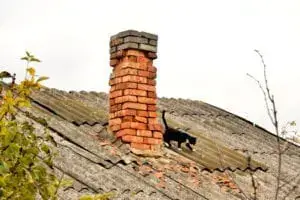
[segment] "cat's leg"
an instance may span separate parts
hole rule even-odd
[[[181,148],[181,144],[183,143],[179,142],[178,143],[178,150],[181,151],[182,149]]]
[[[191,151],[195,151],[195,149],[193,149],[191,145],[189,144],[191,143],[186,143],[186,145]]]

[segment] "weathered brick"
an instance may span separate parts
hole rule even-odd
[[[142,63],[148,63],[149,61],[149,59],[147,57],[143,56],[138,56],[137,58],[137,62]]]
[[[137,87],[137,83],[125,82],[127,83],[120,83],[115,85],[116,90],[131,89],[136,89]]]
[[[151,145],[139,143],[131,143],[130,146],[131,144],[131,148],[133,148],[143,150],[150,150],[151,146]]]
[[[138,47],[139,49],[152,52],[157,52],[157,47],[145,44],[139,44]],[[128,44],[130,44],[129,42]]]
[[[139,143],[143,143],[144,139],[143,141],[143,137],[136,136],[130,135],[124,135],[123,134],[122,139],[124,142]]]
[[[114,99],[110,99],[109,102],[109,104],[110,106],[115,105],[115,100]]]
[[[141,76],[145,77],[149,77],[149,72],[144,70],[138,70],[138,75]]]
[[[135,120],[139,122],[145,123],[149,122],[147,120],[147,118],[138,116],[135,116]]]
[[[141,33],[135,30],[125,30],[127,31],[123,31],[121,32],[116,35],[115,36],[116,37],[120,37],[133,36],[137,36],[141,37],[143,35]],[[114,36],[111,37],[112,39]]]
[[[150,40],[149,43],[150,45],[157,46],[157,40]]]
[[[110,46],[116,46],[123,43],[123,38],[117,38],[110,41]]]
[[[156,111],[156,106],[154,105],[148,105],[147,108],[148,111]]]
[[[163,134],[161,132],[155,131],[153,133],[153,137],[155,138],[162,139],[163,138]]]
[[[110,86],[120,83],[122,83],[122,78],[119,77],[117,78],[110,79],[109,84]]]
[[[156,73],[154,72],[149,72],[149,79],[155,79],[156,77]]]
[[[148,118],[148,123],[151,124],[157,124],[158,122],[157,118]]]
[[[142,110],[147,110],[147,105],[145,104],[137,103],[127,102],[122,105],[122,109],[129,109],[127,108],[131,109]]]
[[[130,102],[137,102],[137,97],[135,96],[131,96],[127,95],[125,96],[117,97],[114,99],[115,103],[119,103]]]
[[[112,87],[111,85],[110,92],[112,92],[116,90],[116,89],[115,85],[113,85]]]
[[[128,82],[143,83],[147,83],[147,78],[145,77],[136,76],[132,75],[127,75],[122,77],[122,82]]]
[[[117,50],[132,49],[138,49],[139,47],[140,46],[136,43],[126,43],[122,44],[118,46],[117,45]],[[141,44],[139,45],[143,45],[145,44]],[[148,48],[146,47],[148,46],[144,47],[144,48]]]
[[[130,49],[126,51],[126,56],[136,56],[136,57],[140,56],[144,56],[144,53],[138,50],[134,50]]]
[[[148,85],[155,86],[156,84],[156,80],[152,79],[148,79],[147,82]]]
[[[120,67],[122,69],[130,68],[142,70],[148,70],[148,68],[147,64],[143,63],[145,64],[136,62],[123,61],[125,62],[121,61],[124,63],[121,63],[117,66]]]
[[[138,84],[138,89],[143,90],[150,91],[154,92],[155,90],[155,86],[151,85],[143,84]]]
[[[137,131],[134,129],[123,129],[121,130],[116,133],[116,137],[121,137],[126,135],[135,136]]]
[[[154,92],[148,91],[147,94],[148,97],[153,98],[157,98],[156,92]]]
[[[142,97],[138,97],[138,101],[139,103],[150,104],[156,104],[156,99],[152,98]]]
[[[138,71],[137,69],[125,68],[127,69],[123,69],[118,72],[115,73],[115,77],[119,77],[127,75],[138,75]]]
[[[156,145],[162,144],[162,140],[161,139],[153,138],[148,138],[144,137],[143,139],[143,143],[147,144],[151,144]]]
[[[131,122],[131,128],[141,130],[146,130],[147,128],[147,124],[136,122]]]
[[[127,109],[125,110],[121,110],[117,112],[115,112],[115,116],[118,117],[131,116],[135,116],[136,114],[136,110],[131,109]]]
[[[133,56],[131,55],[129,56],[128,57],[128,61],[131,62],[137,62],[137,56]]]
[[[119,125],[114,125],[110,127],[110,130],[115,132],[120,130],[121,128],[121,126]]]
[[[123,122],[120,124],[120,128],[123,129],[131,128],[131,122]]]
[[[116,117],[117,117],[115,113],[109,113],[109,118],[112,119]]]
[[[148,52],[147,55],[148,58],[152,59],[156,59],[157,58],[157,54],[153,52]]]
[[[110,49],[110,53],[115,53],[117,50],[117,48],[115,47],[111,47]]]
[[[138,110],[137,113],[138,116],[144,117],[148,117],[148,113],[149,112],[145,111]]]
[[[146,44],[148,43],[148,39],[146,38],[136,37],[132,36],[128,36],[124,38],[124,43],[132,42],[135,43],[141,43]]]
[[[114,119],[110,119],[109,122],[109,126],[118,125],[120,125],[122,121],[121,118],[116,118]]]
[[[123,118],[123,122],[133,122],[134,121],[134,117],[132,116],[124,116]]]
[[[111,92],[109,95],[110,99],[112,99],[123,95],[123,94],[122,90],[118,90]]]
[[[157,117],[157,113],[155,112],[150,112],[149,110],[148,114],[150,118],[151,117],[156,118]]]
[[[110,62],[110,66],[116,66],[119,62],[119,60],[117,59],[111,59]]]
[[[148,129],[150,130],[157,131],[161,131],[161,133],[163,129],[161,124],[148,124]]]
[[[150,137],[152,137],[152,131],[148,130],[137,130],[137,136]]]
[[[147,91],[132,89],[125,89],[124,91],[124,95],[128,95],[141,96],[147,96]]]
[[[155,72],[156,73],[157,72],[157,68],[153,66],[148,66],[148,71],[151,72]]]
[[[110,106],[109,112],[114,113],[112,112],[116,112],[122,109],[122,105],[120,104],[116,104],[112,106]]]

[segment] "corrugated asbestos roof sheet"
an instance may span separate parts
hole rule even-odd
[[[113,143],[114,139],[106,129],[108,110],[108,102],[106,93],[84,92],[68,92],[47,88],[32,95],[33,107],[23,114],[39,122],[39,118],[46,119],[52,135],[58,144],[57,148],[59,153],[55,161],[56,174],[61,174],[73,180],[72,186],[60,191],[59,194],[61,199],[77,199],[81,194],[111,192],[115,194],[114,199],[243,199],[241,193],[235,191],[220,180],[230,172],[234,175],[241,185],[245,185],[245,192],[250,195],[254,192],[248,186],[251,182],[248,171],[254,172],[261,182],[263,199],[268,199],[272,192],[272,184],[275,180],[276,168],[276,155],[271,144],[274,142],[274,137],[262,129],[253,126],[247,121],[223,110],[199,101],[159,98],[159,109],[167,110],[167,121],[172,128],[189,129],[188,133],[197,137],[196,153],[183,149],[182,153],[174,149],[165,149],[167,154],[162,158],[153,160],[136,156],[129,152],[127,146],[119,142]],[[286,151],[289,156],[284,157],[283,171],[287,180],[299,172],[300,160],[300,149],[292,146]],[[283,186],[287,192],[293,183],[297,183],[298,179],[294,179]],[[296,189],[290,196],[294,197],[300,191]],[[257,150],[257,146],[261,146],[262,152]],[[43,124],[35,125],[41,129]],[[247,156],[251,156],[250,163]]]

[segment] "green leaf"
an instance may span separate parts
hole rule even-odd
[[[296,126],[296,122],[295,121],[291,121],[293,122],[290,122],[291,127],[292,126]]]
[[[8,72],[6,71],[2,71],[0,74],[0,78],[10,78],[13,76]]]
[[[30,53],[27,51],[26,52],[27,57],[31,57]]]
[[[42,76],[38,78],[36,82],[37,82],[37,83],[42,81],[50,79],[48,78],[50,77]]]
[[[27,57],[22,57],[21,60],[24,60],[29,61],[29,58]]]
[[[42,62],[38,59],[33,57],[31,60],[33,62]]]

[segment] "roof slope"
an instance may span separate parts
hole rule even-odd
[[[230,113],[205,103],[198,101],[170,99],[163,98],[158,101],[160,110],[164,109],[173,113],[167,115],[167,120],[170,126],[185,129],[189,128],[188,132],[198,138],[198,142],[196,146],[196,152],[192,153],[186,150],[177,153],[175,149],[166,149],[165,156],[159,159],[138,157],[129,152],[128,146],[116,141],[106,129],[108,109],[106,93],[84,92],[68,92],[47,88],[32,95],[33,106],[28,112],[24,112],[21,117],[29,117],[35,121],[37,130],[42,129],[44,125],[39,119],[46,119],[52,135],[58,144],[57,149],[59,153],[55,161],[56,173],[74,180],[72,186],[60,191],[61,199],[77,199],[81,194],[94,193],[113,192],[115,199],[243,199],[243,195],[237,188],[242,187],[247,196],[252,194],[250,173],[254,174],[260,185],[258,189],[260,199],[269,199],[274,187],[276,170],[276,149],[274,143],[275,137],[261,128],[255,127],[247,121]],[[288,198],[294,199],[300,193],[297,187],[300,177],[292,178],[300,174],[300,149],[294,145],[289,144],[283,158],[283,183],[288,183],[283,186],[282,196],[289,194]],[[229,177],[235,184],[231,185],[223,180]]]

